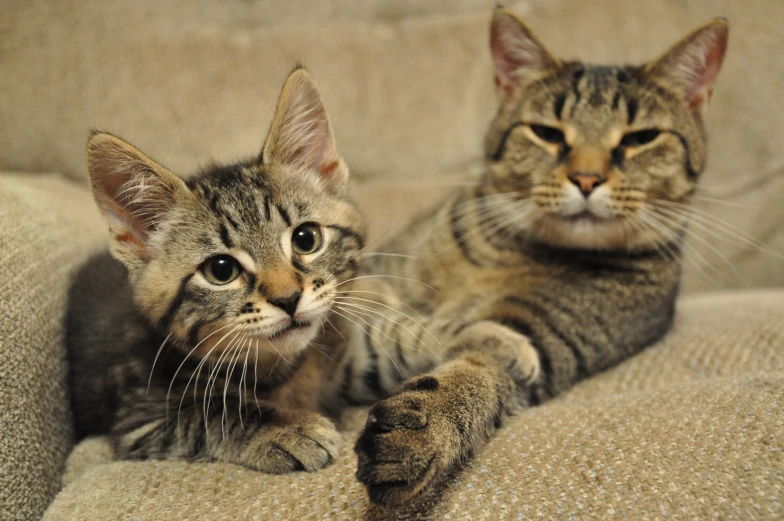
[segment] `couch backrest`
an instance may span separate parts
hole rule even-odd
[[[480,168],[482,135],[495,108],[488,47],[488,22],[494,1],[338,0],[237,1],[129,0],[110,2],[75,0],[5,0],[0,18],[0,168],[32,171],[59,170],[78,178],[85,178],[83,143],[90,127],[106,129],[127,138],[176,171],[186,173],[209,158],[230,159],[260,150],[278,92],[287,73],[297,61],[305,62],[321,86],[342,152],[357,178],[390,180],[448,175],[460,176]],[[735,1],[731,0],[600,0],[589,2],[562,0],[529,0],[509,3],[558,54],[601,62],[640,62],[655,56],[694,26],[716,15],[727,15],[731,24],[729,53],[708,115],[712,144],[704,193],[737,206],[703,202],[705,208],[784,251],[784,150],[784,104],[780,100],[784,76],[784,39],[779,35],[784,6],[780,0]],[[784,262],[772,255],[756,252],[733,240],[722,241],[693,226],[702,239],[690,242],[700,253],[689,254],[697,262],[705,255],[708,277],[694,282],[694,287],[745,285],[784,284]],[[742,273],[739,281],[714,248]],[[711,273],[710,263],[722,273]]]

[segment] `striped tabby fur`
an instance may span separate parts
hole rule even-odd
[[[77,436],[108,433],[119,459],[174,459],[230,462],[273,473],[323,468],[334,456],[338,433],[330,420],[316,412],[320,366],[327,358],[306,349],[327,317],[333,289],[355,273],[365,234],[362,218],[344,193],[348,170],[336,152],[332,133],[317,87],[304,69],[298,69],[286,80],[266,144],[260,157],[228,166],[212,166],[185,182],[127,143],[111,135],[96,132],[88,142],[88,165],[94,196],[110,227],[112,259],[108,253],[93,258],[79,273],[71,290],[67,329],[71,391]]]
[[[383,248],[394,256],[381,256],[362,264],[361,286],[336,298],[335,312],[351,343],[336,372],[336,391],[348,404],[392,395],[374,405],[355,447],[359,459],[357,476],[377,504],[394,505],[416,499],[439,485],[453,468],[482,446],[507,414],[544,402],[591,375],[618,364],[663,337],[672,322],[681,269],[681,249],[686,221],[677,205],[688,204],[706,162],[702,116],[725,51],[728,25],[717,18],[691,33],[658,59],[644,66],[604,66],[562,61],[548,52],[533,32],[512,14],[500,8],[493,15],[490,38],[501,105],[486,138],[487,169],[475,186],[456,189],[445,201],[420,216]]]

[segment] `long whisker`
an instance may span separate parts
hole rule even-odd
[[[437,290],[424,282],[415,279],[404,277],[392,275],[380,274],[375,275],[365,275],[352,278],[339,283],[334,286],[335,288],[347,283],[350,282],[362,279],[373,278],[391,278],[416,283],[424,286],[436,292]]]
[[[336,295],[344,295],[358,293],[377,295],[381,297],[386,301],[391,301],[396,305],[401,305],[416,314],[420,319],[424,319],[421,313],[411,306],[403,301],[397,298],[392,293],[388,294],[367,290],[344,290],[335,292]],[[372,302],[377,302],[377,301],[370,299],[366,299]]]
[[[506,206],[502,208],[503,211],[497,213],[488,219],[478,221],[471,230],[463,235],[461,239],[463,244],[467,244],[472,239],[481,234],[488,236],[492,236],[501,229],[506,227],[518,220],[523,220],[536,210],[531,202],[526,201],[522,201],[518,204],[510,203],[511,206]]]
[[[207,426],[209,409],[222,365],[224,360],[233,352],[232,346],[237,340],[242,331],[238,331],[232,338],[229,343],[220,355],[215,363],[215,366],[208,376],[207,383],[205,387],[204,404],[204,411],[205,429]],[[224,379],[225,377],[226,371],[224,371]],[[210,380],[213,383],[210,385]]]
[[[731,201],[727,201],[722,199],[705,196],[703,195],[695,194],[691,196],[694,200],[701,201],[712,204],[716,204],[736,208],[743,208],[747,206],[737,202]]]
[[[742,277],[730,260],[720,251],[714,246],[694,232],[690,232],[689,237],[693,238],[720,257],[732,270],[740,281]],[[689,232],[688,228],[673,221],[665,215],[652,212],[649,215],[655,219],[666,225],[683,226],[685,231]],[[720,273],[717,269],[716,271]]]
[[[225,417],[227,422],[228,420],[227,393],[234,370],[241,354],[241,347],[243,346],[248,333],[244,333],[240,340],[234,348],[232,357],[229,362],[230,369],[227,369],[227,375],[224,381],[223,401],[222,422],[222,433],[224,427],[223,420]],[[241,394],[240,396],[240,402],[241,400]],[[240,420],[242,423],[241,417]]]
[[[484,222],[488,216],[492,217],[494,213],[499,214],[498,210],[516,202],[517,198],[508,194],[498,194],[505,196],[491,201],[480,198],[473,198],[466,202],[461,209],[455,209],[446,213],[445,218],[442,223],[436,223],[436,226],[442,225],[448,220],[453,220],[458,228],[462,230],[467,228],[468,221],[472,216],[476,218],[477,222]]]
[[[312,347],[316,349],[319,353],[323,355],[327,358],[332,362],[335,363],[335,360],[328,354],[329,352],[329,348],[325,345],[314,342],[311,342],[308,346],[308,347]]]
[[[172,377],[167,393],[166,402],[168,404],[169,397],[173,385],[176,380],[177,376],[184,365],[190,356],[197,350],[200,345],[215,334],[224,329],[235,324],[228,324],[216,330],[208,335],[199,342],[197,343],[195,347],[188,352],[177,369]],[[224,336],[218,343],[219,344],[223,340]],[[231,334],[233,330],[225,335]],[[191,378],[194,376],[192,374]]]
[[[382,303],[368,299],[350,296],[336,296],[335,299],[339,299],[353,301],[359,301],[366,302],[381,306],[394,312],[399,314],[415,323],[417,325],[434,340],[443,349],[445,348],[438,338],[424,326],[421,322],[397,309]],[[420,343],[424,344],[421,339],[416,336],[409,328],[400,322],[396,322],[407,329]],[[360,306],[357,304],[353,304],[369,311],[372,310],[367,306]],[[376,311],[379,314],[390,320],[390,318]],[[437,353],[433,352],[434,356]],[[440,356],[436,355],[440,359]]]
[[[212,366],[211,356],[214,350],[218,348],[225,339],[240,328],[242,324],[230,324],[226,326],[233,325],[235,326],[219,340],[201,359],[192,373],[183,391],[178,408],[178,426],[179,424],[179,418],[182,406],[187,390],[190,385],[191,381],[194,381],[193,395],[194,405],[196,401],[198,382],[201,376],[202,367],[209,361]],[[205,385],[205,393],[209,385],[210,380],[209,377]],[[206,409],[204,412],[206,417]],[[205,338],[202,342],[207,339]]]
[[[245,358],[242,367],[242,372],[240,380],[240,384],[238,389],[239,395],[239,402],[238,410],[241,427],[244,429],[242,414],[243,392],[245,396],[244,400],[247,404],[247,392],[245,385],[248,364],[248,360],[250,352],[250,346],[251,340],[249,337],[243,346],[245,350]],[[247,405],[246,406],[246,413],[247,411]]]
[[[660,200],[656,200],[655,203],[660,211],[665,212],[670,212],[670,215],[679,216],[681,212],[685,213],[696,226],[699,227],[719,239],[728,240],[728,238],[737,240],[748,246],[778,258],[784,259],[784,254],[775,250],[766,244],[727,222],[707,212],[683,204]],[[721,233],[729,237],[721,237]],[[662,208],[663,205],[670,208]]]
[[[365,255],[369,258],[380,256],[397,257],[413,259],[418,259],[418,257],[416,256],[401,254],[394,253],[376,252],[366,252],[361,255]]]
[[[162,351],[165,345],[173,333],[169,333],[164,340],[157,352],[152,365],[148,379],[148,383],[146,392],[149,393],[150,386],[153,373],[155,366]]]
[[[391,323],[396,330],[400,331],[397,326],[400,326],[406,329],[416,340],[424,345],[439,359],[441,358],[415,334],[408,326],[366,306],[362,306],[357,304],[346,303],[335,304],[343,311],[351,312],[346,306],[350,306],[354,312],[371,319],[382,318]],[[393,342],[395,342],[395,340],[378,328],[368,323],[369,326],[374,328],[381,332],[381,334]],[[413,346],[406,344],[400,344],[420,353],[421,350]]]
[[[389,338],[383,331],[367,322],[366,320],[359,316],[355,313],[347,309],[341,308],[341,311],[348,313],[360,320],[370,327],[377,330]],[[387,356],[393,364],[398,372],[402,379],[403,374],[397,364],[386,349],[382,345],[381,347]],[[350,318],[346,316],[335,310],[335,313],[347,320],[348,320],[356,325],[364,332],[367,334],[367,330],[364,329],[361,325]]]
[[[256,404],[258,412],[261,413],[260,407],[258,402],[257,391],[256,389],[258,384],[258,359],[259,351],[258,340],[258,336],[255,339],[254,354],[255,352],[254,369],[254,384],[253,388],[254,400]]]
[[[325,317],[325,321],[340,335],[344,342],[348,342],[346,338],[338,328],[332,323],[328,317]]]
[[[642,235],[648,233],[653,234],[653,245],[663,258],[674,260],[678,258],[677,251],[674,250],[672,244],[677,237],[672,231],[661,226],[658,222],[653,220],[647,216],[648,210],[644,209],[633,218],[627,219],[625,223]],[[626,248],[631,252],[631,242]]]

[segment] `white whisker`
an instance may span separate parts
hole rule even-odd
[[[162,343],[155,356],[150,372],[148,379],[148,383],[146,392],[149,393],[150,386],[153,373],[155,366],[162,351],[165,345],[173,333],[169,333],[166,337]]]

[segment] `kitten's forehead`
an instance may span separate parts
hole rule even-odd
[[[259,219],[276,221],[280,220],[287,225],[291,222],[290,206],[298,207],[299,211],[305,209],[304,203],[312,203],[314,199],[328,197],[317,183],[296,172],[281,171],[281,168],[272,168],[251,162],[234,165],[212,167],[192,181],[192,189],[195,195],[205,203],[211,211],[227,220],[237,222],[246,221],[251,225],[258,225]]]
[[[344,220],[351,220],[350,205],[326,190],[318,177],[288,166],[265,166],[252,161],[232,165],[214,165],[189,180],[189,185],[199,204],[195,210],[199,214],[198,243],[211,250],[244,250],[254,259],[265,263],[278,261],[282,254],[282,236],[286,230],[305,222],[344,224]]]

